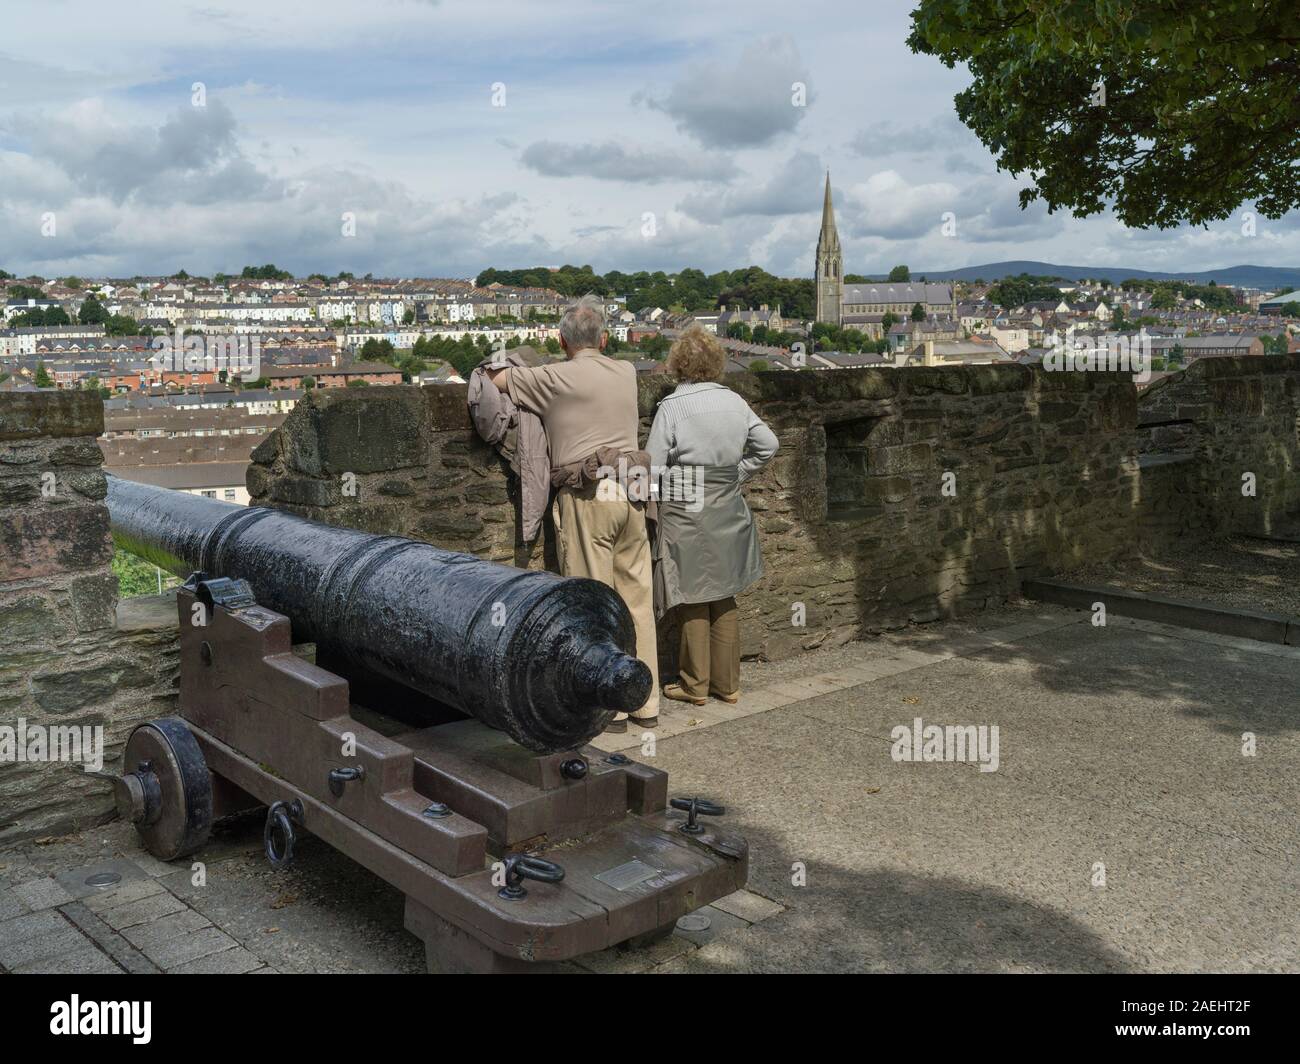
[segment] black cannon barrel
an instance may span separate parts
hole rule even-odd
[[[108,476],[107,500],[116,545],[182,576],[194,571],[249,580],[258,602],[289,617],[297,640],[315,642],[332,657],[369,670],[473,716],[536,752],[552,752],[576,746],[603,730],[613,712],[637,709],[651,693],[650,669],[635,657],[635,629],[625,605],[613,590],[596,581],[515,568],[404,538],[329,526],[279,510],[237,505]]]

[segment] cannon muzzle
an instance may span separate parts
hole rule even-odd
[[[288,616],[298,641],[313,641],[332,658],[383,676],[501,730],[532,751],[548,753],[575,747],[602,731],[614,712],[639,709],[651,692],[650,669],[635,657],[635,632],[628,610],[615,592],[600,582],[511,567],[413,540],[334,527],[271,508],[245,507],[108,476],[107,501],[116,545],[184,577],[194,571],[248,580],[260,604]]]

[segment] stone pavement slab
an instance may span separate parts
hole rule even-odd
[[[156,964],[165,971],[236,948],[238,944],[228,934],[211,925],[141,947],[143,952]]]
[[[122,974],[121,969],[108,957],[88,941],[82,940],[71,949],[57,955],[44,957],[12,969],[15,974],[77,974],[81,975]]]
[[[144,881],[146,876],[134,861],[123,857],[110,860],[102,860],[60,871],[53,877],[72,899],[79,899],[116,894],[120,898],[125,896],[117,893],[127,889],[130,883]]]
[[[230,947],[177,964],[168,969],[170,974],[247,974],[264,967],[262,961],[242,947],[232,944]]]
[[[11,971],[44,959],[75,950],[86,941],[77,929],[54,910],[45,910],[28,915],[16,917],[0,924],[0,966]]]
[[[158,881],[142,878],[132,880],[125,880],[99,893],[90,894],[81,899],[90,911],[101,914],[115,908],[132,904],[143,899],[166,893],[165,888]]]
[[[27,914],[31,911],[21,896],[12,888],[0,888],[0,923],[13,917]]]
[[[100,915],[106,924],[115,931],[119,931],[158,920],[170,915],[183,911],[187,908],[184,903],[166,891],[160,892],[128,903],[103,910]]]
[[[749,890],[739,890],[712,903],[714,907],[752,924],[779,914],[784,911],[783,906]]]
[[[152,951],[162,950],[169,943],[178,941],[201,929],[211,926],[211,922],[201,914],[187,908],[149,923],[126,928],[120,933],[133,945],[158,963]]]
[[[25,903],[31,911],[52,908],[72,900],[71,895],[57,882],[50,876],[30,880],[12,888],[13,893]]]
[[[160,970],[122,936],[113,930],[81,902],[75,901],[60,908],[60,912],[86,936],[90,939],[101,952],[110,958],[120,970],[133,974],[155,974]]]

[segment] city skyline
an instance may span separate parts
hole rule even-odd
[[[11,41],[42,42],[39,48],[4,47],[0,69],[0,267],[16,274],[118,276],[185,270],[201,275],[269,261],[298,273],[350,271],[385,276],[474,276],[481,268],[591,263],[596,272],[761,267],[782,276],[811,278],[825,172],[829,169],[846,273],[881,274],[900,261],[932,272],[1021,259],[1188,272],[1246,263],[1292,267],[1297,214],[1247,223],[1247,205],[1220,223],[1162,231],[1127,230],[1108,215],[1083,220],[1016,203],[1021,182],[997,172],[989,152],[955,119],[951,99],[970,79],[906,48],[909,4],[885,4],[868,25],[845,34],[835,7],[810,4],[796,28],[784,6],[752,4],[740,29],[732,11],[690,10],[688,26],[661,8],[650,12],[500,4],[490,21],[470,4],[385,0],[363,22],[347,4],[179,7],[147,1],[127,24],[92,4],[70,3],[10,15]],[[60,15],[58,37],[46,37],[50,9]]]

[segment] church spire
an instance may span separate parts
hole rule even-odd
[[[828,169],[825,184],[822,223],[816,247],[815,278],[815,321],[837,325],[841,323],[843,290],[842,254],[834,217],[831,187]]]
[[[828,237],[838,246],[838,236],[835,224],[829,170],[827,170],[825,185],[822,221],[821,228],[821,241],[826,242]]]

